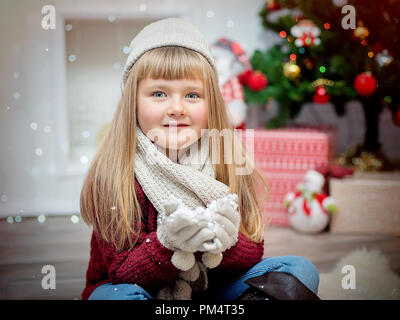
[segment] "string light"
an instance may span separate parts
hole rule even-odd
[[[392,98],[389,96],[385,96],[384,99],[385,102],[389,104],[392,102]]]
[[[317,90],[316,89],[318,95],[322,95],[321,96],[326,94],[326,89],[323,87],[318,87]]]
[[[148,6],[144,3],[142,3],[141,5],[140,3],[139,10],[143,12],[144,11],[146,11],[147,7]]]
[[[234,21],[233,20],[229,20],[226,22],[226,26],[230,28],[233,28],[234,26]]]
[[[79,217],[76,215],[72,215],[71,218],[71,222],[75,224],[79,222]]]
[[[209,18],[211,18],[215,16],[215,15],[214,11],[210,10],[209,10],[206,12],[206,16]]]
[[[81,156],[80,159],[80,163],[83,164],[87,164],[89,162],[89,158],[86,156]]]
[[[282,30],[282,31],[279,32],[279,34],[281,38],[285,38],[286,36],[286,32]]]
[[[320,66],[319,70],[321,73],[325,73],[326,71],[326,67],[324,66]]]
[[[7,223],[11,224],[15,222],[17,223],[21,223],[23,219],[24,218],[20,215],[18,215],[14,217],[12,216],[8,216],[6,219]],[[80,217],[76,214],[74,214],[70,216],[71,223],[75,224],[79,223],[80,219]],[[38,215],[36,218],[39,224],[44,224],[46,220],[46,215],[42,214]],[[23,210],[20,210],[21,213],[23,213]]]
[[[290,54],[290,60],[295,61],[296,59],[296,55],[294,54]]]

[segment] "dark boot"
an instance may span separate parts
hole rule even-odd
[[[250,287],[239,296],[238,300],[320,300],[318,296],[316,295],[300,281],[295,277],[289,274],[281,272],[269,272],[260,276],[251,278],[245,281]]]

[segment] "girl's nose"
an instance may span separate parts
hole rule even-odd
[[[181,102],[177,100],[173,100],[171,104],[168,109],[168,115],[178,116],[185,115],[186,111],[185,107],[183,106],[182,102]]]

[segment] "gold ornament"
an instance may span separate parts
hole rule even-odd
[[[395,168],[391,162],[387,159],[381,150],[374,152],[369,151],[365,150],[362,145],[356,145],[345,150],[340,156],[335,159],[335,163],[343,166],[352,167],[359,171],[381,171],[392,170]]]
[[[313,89],[314,88],[316,88],[320,86],[329,86],[331,87],[335,85],[335,81],[323,78],[318,78],[318,79],[312,82]]]
[[[361,22],[358,22],[358,25],[354,31],[354,36],[362,40],[366,39],[369,35],[370,33],[368,28],[364,27],[363,22],[359,21]]]
[[[288,79],[293,80],[299,77],[300,77],[301,71],[301,69],[297,64],[288,62],[284,64],[283,72],[285,77],[290,78]]]

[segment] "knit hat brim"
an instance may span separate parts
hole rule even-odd
[[[136,61],[146,52],[152,49],[167,46],[178,46],[193,50],[203,55],[214,69],[215,71],[217,70],[214,58],[211,52],[209,43],[207,40],[197,27],[179,18],[167,18],[150,24],[145,27],[134,37],[129,46],[130,52],[124,67],[123,76],[123,84],[125,84],[130,70]]]

